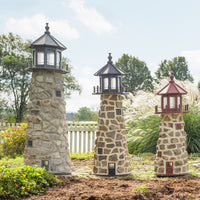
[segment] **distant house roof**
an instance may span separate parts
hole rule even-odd
[[[41,46],[46,46],[55,47],[59,49],[64,50],[66,49],[66,47],[50,34],[49,29],[48,23],[46,23],[46,25],[45,29],[46,29],[45,33],[31,44],[30,47]]]
[[[184,89],[174,82],[173,78],[174,80],[174,76],[173,73],[172,71],[170,78],[171,79],[167,85],[158,92],[157,91],[157,95],[172,94],[187,94],[187,90],[186,92]]]
[[[125,73],[125,72],[113,64],[112,59],[111,53],[109,53],[108,61],[106,65],[99,70],[94,74],[95,76],[108,75],[108,74],[111,75],[111,74],[116,75],[124,75]]]

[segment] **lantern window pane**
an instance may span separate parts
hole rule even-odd
[[[163,100],[163,106],[165,110],[167,107],[167,97],[164,97]]]
[[[120,92],[121,81],[121,77],[118,77],[118,91]]]
[[[170,108],[173,109],[175,108],[175,97],[170,97]]]
[[[102,88],[102,77],[100,77],[100,91]]]
[[[117,78],[113,77],[111,79],[111,88],[112,90],[116,90],[116,79]]]
[[[180,97],[181,96],[177,97],[177,106],[179,109],[180,105]]]
[[[37,52],[33,51],[33,66],[37,65],[36,64],[36,53]]]
[[[61,52],[57,52],[57,56],[56,65],[57,67],[61,66]]]
[[[37,52],[37,59],[38,65],[44,65],[44,52],[40,51],[41,52]]]
[[[55,65],[55,56],[54,51],[48,50],[47,53],[47,65]]]
[[[108,90],[108,78],[104,78],[104,89],[107,90]]]

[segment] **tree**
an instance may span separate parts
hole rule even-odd
[[[162,79],[164,77],[169,77],[172,71],[174,74],[175,78],[182,81],[187,80],[191,80],[189,81],[193,82],[193,78],[189,71],[188,67],[188,63],[186,61],[185,57],[182,57],[178,56],[180,57],[175,57],[171,60],[165,60],[161,62],[158,69],[155,73],[155,74],[158,79]]]
[[[26,63],[30,60],[31,52],[28,48],[30,42],[28,39],[25,43],[18,35],[14,36],[11,32],[7,35],[9,36],[3,35],[0,36],[0,73],[0,89],[9,99],[12,109],[15,116],[16,122],[21,122],[23,119],[23,115],[26,110],[26,107],[28,99],[29,88],[30,78],[30,73],[26,69]]]
[[[142,61],[135,57],[130,56],[126,54],[123,54],[121,58],[116,62],[116,66],[123,70],[126,74],[126,76],[121,80],[123,80],[122,83],[124,87],[127,87],[128,91],[133,93],[137,91],[138,90],[152,91],[153,89],[153,83],[152,85],[153,79],[149,70],[145,62]]]
[[[97,121],[98,117],[97,113],[96,113],[92,111],[88,108],[87,107],[83,107],[79,109],[77,113],[75,113],[75,117],[77,121]]]
[[[29,93],[29,89],[31,74],[26,69],[27,63],[31,58],[31,50],[32,49],[28,48],[31,42],[29,39],[24,42],[20,36],[9,33],[8,36],[4,35],[0,35],[0,91],[8,98],[4,98],[5,101],[7,101],[7,105],[10,105],[9,114],[11,113],[14,114],[16,122],[22,122],[24,115],[26,112]],[[81,91],[80,87],[76,79],[71,73],[72,65],[69,68],[69,73],[64,75],[64,85],[66,93],[66,97],[70,96],[72,91]],[[65,58],[63,58],[63,64],[67,65],[68,60]]]
[[[64,57],[62,59],[62,65],[68,65],[68,71],[70,72],[63,75],[64,79],[64,86],[65,96],[66,98],[70,98],[72,92],[76,91],[80,93],[81,93],[81,88],[78,82],[74,76],[72,74],[72,70],[73,68],[71,64],[70,65],[70,60]]]

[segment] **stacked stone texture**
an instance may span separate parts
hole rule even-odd
[[[155,171],[156,175],[161,176],[166,176],[183,175],[188,173],[188,168],[187,159],[188,155],[186,149],[186,133],[184,130],[184,126],[183,113],[170,113],[166,114],[161,114],[161,119],[160,123],[159,136],[157,143],[157,151],[155,163]],[[167,162],[171,162],[173,167],[173,170],[171,174],[167,174]],[[176,126],[177,124],[181,124],[181,128],[177,129]]]
[[[26,145],[25,149],[24,158],[25,165],[35,166],[42,167],[42,160],[49,160],[49,171],[51,171],[55,174],[70,174],[70,157],[68,147],[68,140],[66,130],[66,124],[65,103],[64,99],[63,78],[61,73],[55,71],[39,70],[33,72],[32,75],[30,90],[30,101],[28,105],[28,109],[29,109],[27,117],[28,124],[26,140]],[[56,90],[61,92],[61,97],[56,97]],[[32,141],[32,146],[28,146],[28,141]]]
[[[94,174],[99,175],[109,175],[108,168],[109,163],[115,163],[115,175],[122,175],[129,174],[131,170],[130,165],[128,148],[127,143],[125,126],[124,119],[122,115],[122,99],[120,94],[101,94],[101,102],[98,121],[98,129],[96,133],[96,137],[94,153],[94,166],[93,170]],[[101,148],[101,151],[97,150]]]

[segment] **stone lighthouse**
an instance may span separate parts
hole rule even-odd
[[[188,113],[188,105],[185,105],[185,110],[182,110],[182,95],[187,94],[185,90],[175,83],[173,73],[171,73],[170,80],[168,84],[157,93],[157,95],[161,95],[161,112],[158,111],[158,107],[156,106],[155,114],[161,114],[160,126],[159,131],[159,137],[157,143],[157,151],[155,163],[155,174],[158,176],[173,176],[184,175],[188,173],[188,168],[187,157],[188,157],[186,149],[186,133],[184,130],[184,124],[183,113]]]
[[[68,142],[66,130],[66,116],[65,111],[64,90],[63,74],[68,73],[67,69],[62,66],[62,51],[66,49],[66,47],[50,34],[48,24],[47,22],[45,29],[45,33],[31,44],[30,46],[33,50],[33,62],[27,67],[32,73],[30,88],[30,100],[28,104],[28,112],[27,119],[28,123],[24,159],[25,165],[44,167],[49,171],[57,175],[63,175],[70,174],[70,157],[68,147]]]
[[[122,115],[122,99],[121,94],[124,94],[121,82],[122,81],[122,77],[125,73],[120,69],[113,64],[111,55],[109,52],[108,63],[93,75],[99,76],[100,85],[94,88],[93,94],[101,94],[101,101],[98,122],[98,128],[96,133],[96,137],[94,153],[94,166],[93,170],[94,174],[99,175],[109,175],[107,176],[124,175],[129,174],[131,170],[130,165],[128,148],[127,143],[125,126],[124,119]]]

